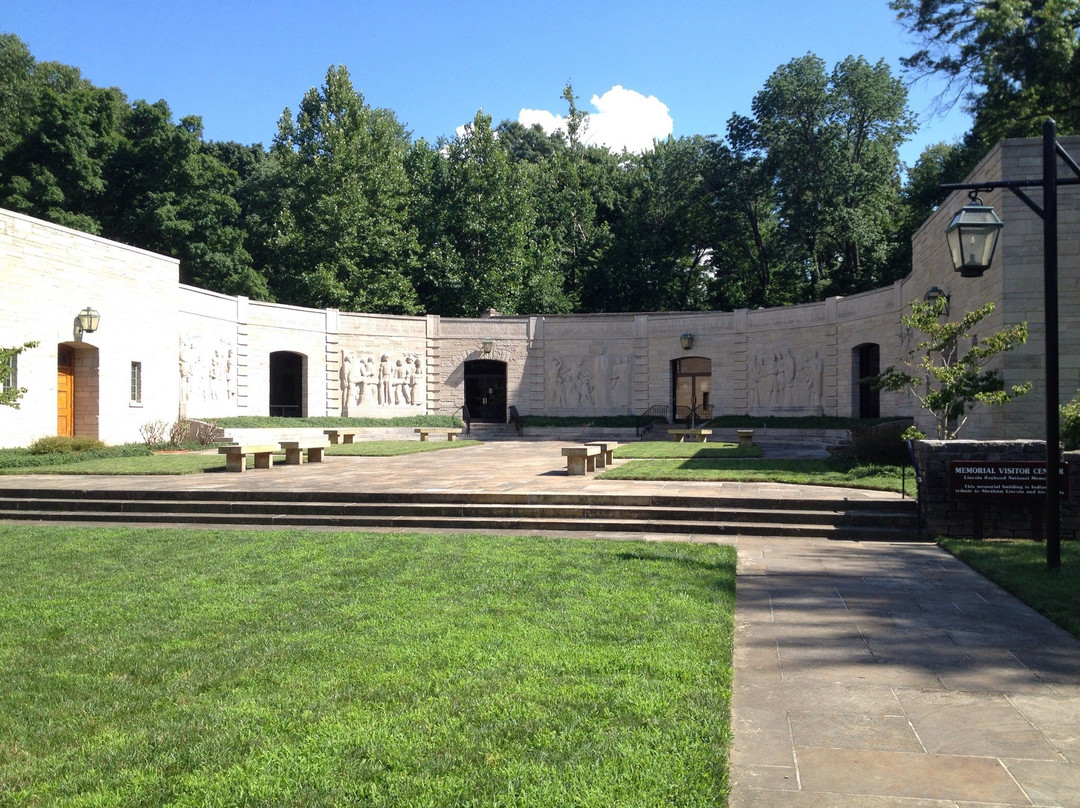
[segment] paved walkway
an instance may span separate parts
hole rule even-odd
[[[997,806],[1080,806],[1080,643],[933,545],[737,537],[739,562],[730,808],[993,808]],[[399,458],[327,459],[326,463],[266,471],[184,477],[3,477],[0,487],[111,487],[377,491],[574,492],[731,496],[894,498],[898,495],[785,485],[617,482],[566,477],[558,443],[500,443]],[[664,535],[644,538],[702,540],[698,537]]]

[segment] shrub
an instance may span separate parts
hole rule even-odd
[[[84,437],[52,436],[46,436],[35,441],[27,448],[32,455],[54,454],[58,453],[64,454],[99,450],[105,448],[105,444],[100,440]]]
[[[191,422],[185,419],[179,419],[172,424],[169,430],[169,436],[168,441],[170,445],[178,447],[188,441],[191,431]]]
[[[1060,435],[1066,450],[1073,450],[1080,449],[1080,389],[1068,404],[1060,407]]]
[[[851,441],[847,448],[847,453],[861,465],[903,466],[908,463],[907,451],[904,442],[906,433],[912,427],[909,420],[899,420],[877,425],[869,425],[857,424],[850,429]]]
[[[145,423],[139,428],[140,435],[147,446],[152,446],[159,445],[165,442],[165,436],[169,427],[167,422],[161,419]]]

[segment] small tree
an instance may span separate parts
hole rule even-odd
[[[873,379],[876,388],[892,391],[907,390],[934,416],[937,438],[943,440],[954,439],[966,421],[969,409],[975,404],[1001,405],[1030,391],[1031,383],[1016,385],[1007,390],[998,370],[984,368],[995,357],[1027,341],[1027,323],[1010,326],[974,342],[964,354],[959,352],[959,340],[968,338],[970,330],[994,310],[992,302],[964,315],[958,322],[940,322],[947,300],[941,298],[931,303],[912,301],[911,312],[902,316],[904,325],[923,334],[925,338],[909,351],[904,370],[890,367]]]
[[[16,363],[16,357],[24,351],[38,346],[38,342],[26,342],[22,346],[11,348],[0,348],[0,405],[8,406],[19,409],[19,399],[27,392],[26,388],[16,387],[17,381],[15,371]]]

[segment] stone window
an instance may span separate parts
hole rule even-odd
[[[133,361],[131,364],[130,389],[130,402],[133,404],[142,404],[142,363]]]

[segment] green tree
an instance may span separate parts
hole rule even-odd
[[[29,341],[18,347],[6,348],[0,347],[0,406],[8,406],[16,409],[20,407],[20,399],[28,390],[24,387],[18,387],[14,372],[16,365],[17,357],[26,350],[37,347],[39,343],[35,341]]]
[[[848,57],[827,74],[822,59],[810,53],[778,68],[753,100],[755,134],[776,188],[791,302],[803,302],[832,294],[844,294],[869,289],[893,278],[898,271],[890,266],[891,236],[900,205],[900,165],[898,149],[915,127],[906,106],[906,90],[882,60],[872,66],[863,58]]]
[[[937,439],[943,440],[954,439],[967,419],[967,413],[974,404],[999,405],[1030,392],[1031,384],[1015,385],[1007,390],[998,370],[985,368],[997,356],[1027,342],[1027,323],[1009,326],[971,343],[967,351],[960,353],[960,340],[969,339],[971,330],[994,310],[993,303],[988,303],[976,311],[968,312],[957,322],[940,321],[946,301],[940,299],[932,303],[912,300],[910,313],[901,317],[904,326],[922,334],[924,338],[910,351],[902,369],[890,367],[875,378],[875,386],[886,391],[909,391],[934,418]]]
[[[1056,118],[1061,133],[1080,132],[1080,0],[889,0],[903,27],[918,38],[922,47],[901,62],[918,76],[936,74],[951,82],[947,104],[962,98],[974,115],[973,138],[980,152],[1003,137],[1037,136],[1047,115]]]
[[[138,100],[123,121],[123,140],[108,163],[108,202],[102,235],[180,259],[180,281],[227,294],[241,294],[260,299],[268,297],[267,285],[253,267],[251,258],[245,249],[240,207],[234,196],[240,183],[236,173],[203,148],[201,119],[191,115],[174,124],[169,106],[162,100],[152,104]]]
[[[263,226],[268,237],[266,270],[275,298],[289,303],[363,311],[409,314],[417,311],[417,296],[410,280],[419,247],[410,220],[411,187],[405,165],[409,144],[408,134],[390,110],[371,108],[353,85],[345,66],[330,67],[324,84],[305,93],[294,120],[290,110],[284,110],[271,152],[271,165],[262,177],[263,213],[274,218]]]
[[[455,139],[434,148],[422,142],[417,144],[411,161],[417,184],[426,190],[415,214],[424,251],[416,285],[429,311],[452,316],[474,316],[491,307],[505,314],[522,313],[528,304],[530,284],[539,282],[532,272],[537,266],[530,234],[535,221],[535,209],[528,182],[529,176],[521,164],[512,162],[495,137],[490,118],[480,111]]]
[[[119,145],[119,125],[126,111],[126,100],[118,90],[97,88],[83,78],[77,69],[54,63],[37,63],[18,38],[4,34],[0,39],[0,205],[86,232],[101,233],[102,208],[108,192],[105,172],[108,161]]]

